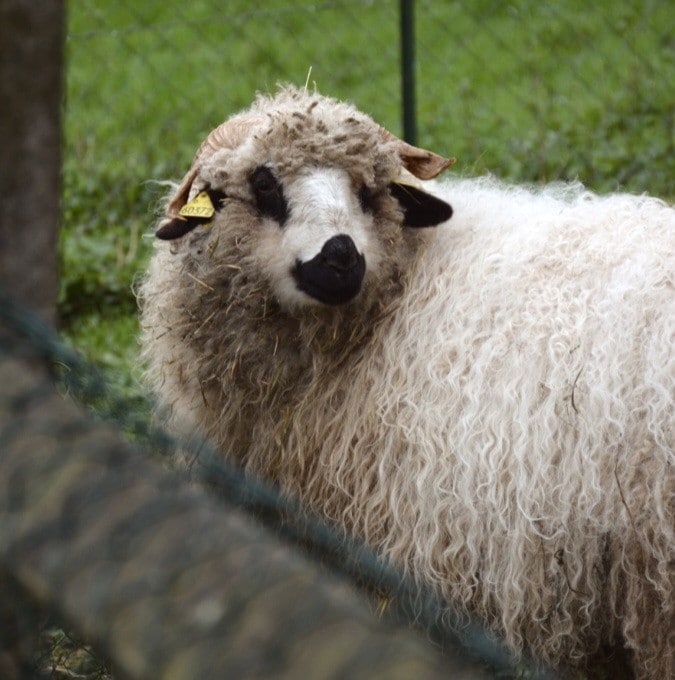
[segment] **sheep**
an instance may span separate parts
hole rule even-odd
[[[371,544],[385,557],[485,623],[517,653],[527,651],[545,663],[583,668],[608,648],[625,649],[637,678],[672,678],[674,656],[675,458],[673,453],[675,400],[675,209],[657,198],[619,194],[597,196],[578,184],[538,187],[508,186],[491,177],[437,179],[453,160],[402,142],[350,104],[286,85],[273,95],[258,95],[252,106],[216,128],[203,143],[182,183],[173,189],[156,233],[156,249],[140,292],[143,357],[149,384],[171,429],[199,431],[213,440],[225,457],[298,497],[316,512]]]

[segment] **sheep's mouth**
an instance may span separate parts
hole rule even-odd
[[[292,271],[298,289],[304,292],[322,303],[330,305],[338,305],[346,303],[353,299],[359,292],[365,275],[365,257],[358,252],[350,236],[340,235],[327,240],[319,254],[307,262],[297,261]]]

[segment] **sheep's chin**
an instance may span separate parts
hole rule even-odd
[[[296,313],[304,309],[329,309],[342,307],[358,298],[359,292],[358,292],[342,302],[325,302],[314,296],[306,292],[299,289],[294,281],[289,281],[284,285],[275,289],[275,296],[281,308],[290,313]]]

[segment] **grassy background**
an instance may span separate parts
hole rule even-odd
[[[305,82],[309,70],[320,91],[351,100],[397,134],[401,134],[397,1],[365,0],[320,2],[273,0],[256,9],[241,0],[181,3],[170,0],[123,1],[73,0],[68,4],[64,182],[60,311],[66,336],[92,358],[112,369],[116,380],[132,395],[137,389],[132,369],[136,353],[136,307],[131,284],[144,268],[153,240],[148,236],[161,188],[150,180],[182,177],[202,137],[229,114],[249,104],[255,90],[272,90],[277,81]],[[675,198],[675,97],[675,10],[671,1],[636,1],[535,0],[434,2],[416,2],[419,144],[458,158],[456,173],[467,175],[489,172],[521,182],[577,178],[600,192],[620,188]]]

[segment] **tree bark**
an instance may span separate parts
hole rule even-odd
[[[0,99],[2,106],[0,123],[0,285],[9,290],[14,297],[51,321],[55,321],[58,277],[57,249],[60,202],[62,55],[64,16],[63,0],[0,0]]]

